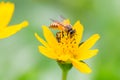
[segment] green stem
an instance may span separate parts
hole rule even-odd
[[[68,71],[62,70],[62,80],[67,80],[67,77]]]
[[[66,63],[62,61],[57,61],[59,66],[60,66],[60,67],[62,71],[62,80],[67,80],[67,76],[69,71],[72,67],[72,64],[70,63]]]

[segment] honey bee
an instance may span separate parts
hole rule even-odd
[[[61,22],[56,20],[50,19],[54,22],[52,23],[51,23],[49,27],[53,29],[56,29],[62,31],[66,31],[64,32],[72,34],[76,31],[72,29],[72,26],[67,19],[63,19],[63,21],[61,21]]]
[[[75,32],[75,31],[72,27],[72,26],[67,19],[66,19],[62,17],[63,20],[61,22],[56,20],[50,19],[54,22],[52,23],[51,23],[49,27],[53,29],[56,29],[61,31],[56,33],[56,37],[58,41],[59,42],[60,42],[61,36],[63,37],[65,35],[63,34],[64,32],[68,34],[67,35],[69,34],[71,38],[74,34]],[[61,35],[61,34],[62,34],[62,35]]]

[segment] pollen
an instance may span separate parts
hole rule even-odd
[[[61,60],[59,61],[64,60],[60,57],[62,56],[62,57],[66,55],[67,56],[68,56],[70,57],[65,57],[65,61],[68,61],[69,63],[69,58],[71,57],[72,58],[76,58],[77,54],[77,52],[76,52],[78,48],[78,44],[76,44],[76,41],[74,36],[71,37],[71,35],[66,33],[67,32],[61,32],[61,36],[60,40],[59,45],[62,50],[62,52],[61,54],[60,52],[61,56],[60,55],[58,60]],[[75,34],[74,33],[74,35],[75,35]]]

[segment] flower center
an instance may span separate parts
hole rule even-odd
[[[69,61],[70,58],[76,58],[77,54],[78,46],[78,44],[76,44],[75,36],[76,34],[74,29],[73,31],[67,32],[61,31],[63,32],[59,32],[56,34],[56,38],[59,44],[60,51],[59,56],[59,60],[65,61]]]

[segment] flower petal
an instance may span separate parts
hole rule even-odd
[[[81,72],[86,73],[91,73],[91,70],[86,63],[77,61],[78,60],[71,59],[73,66]]]
[[[52,33],[49,29],[48,27],[44,26],[43,25],[43,30],[44,36],[48,43],[50,47],[55,48],[56,45],[57,47],[58,43],[56,39]]]
[[[65,19],[64,21],[63,19],[63,24],[65,25],[69,25],[70,24],[70,20],[69,19]]]
[[[3,27],[7,27],[7,26],[10,21],[14,11],[14,4],[9,2],[6,3],[2,2],[0,4],[0,29],[5,28]]]
[[[76,31],[75,39],[77,44],[79,44],[82,38],[83,30],[83,25],[79,23],[81,22],[79,21],[78,21],[74,24],[73,29],[77,30]]]
[[[36,32],[35,34],[36,39],[37,38],[40,43],[42,43],[47,49],[48,45],[47,42],[42,39]]]
[[[94,56],[98,53],[98,49],[94,49],[96,50],[91,50],[81,51],[81,49],[78,57],[78,60],[85,60],[90,58]]]
[[[0,31],[0,39],[6,38],[14,34],[20,30],[28,25],[28,23],[29,22],[25,21],[21,23],[16,25],[10,26]]]
[[[98,41],[100,37],[99,34],[95,34],[92,36],[82,44],[79,48],[81,50],[87,50],[91,48],[97,41],[97,39]]]
[[[47,57],[52,59],[56,59],[57,58],[54,52],[49,48],[47,48],[43,46],[39,46],[38,49],[39,47],[39,52],[40,52]]]

